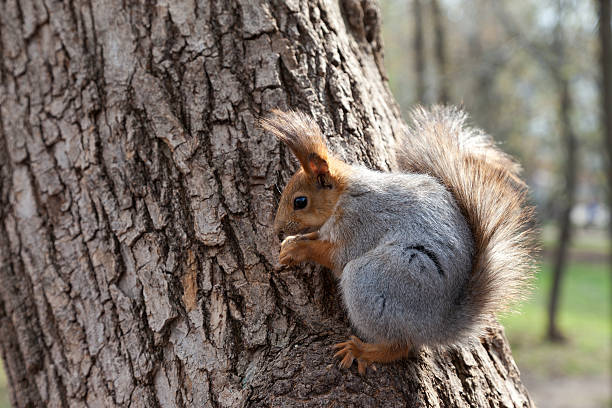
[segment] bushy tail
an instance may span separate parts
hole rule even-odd
[[[525,287],[533,273],[534,234],[530,228],[534,210],[526,204],[526,186],[519,176],[520,166],[496,147],[492,139],[485,133],[466,124],[467,114],[454,107],[435,106],[428,110],[418,107],[411,112],[408,132],[397,148],[397,160],[401,170],[428,174],[440,180],[453,194],[470,225],[474,236],[475,250],[473,269],[461,307],[462,323],[468,325],[464,330],[480,329],[491,315],[500,311],[525,293]]]

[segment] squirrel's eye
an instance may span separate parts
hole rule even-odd
[[[294,209],[297,210],[305,208],[307,204],[307,198],[303,196],[299,196],[301,197],[296,197],[294,200]]]

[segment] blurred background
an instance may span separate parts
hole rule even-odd
[[[522,377],[537,406],[543,407],[612,407],[612,293],[610,235],[610,181],[609,153],[612,148],[612,81],[609,0],[525,0],[518,2],[490,0],[381,0],[385,61],[390,87],[405,114],[414,104],[450,103],[461,105],[470,113],[473,123],[491,133],[505,150],[520,159],[537,208],[542,247],[538,273],[531,298],[520,306],[517,313],[501,317]],[[5,376],[0,367],[0,408],[9,407]],[[605,22],[601,31],[599,21]]]
[[[405,115],[414,104],[450,103],[461,105],[471,115],[472,123],[494,136],[504,150],[519,158],[537,210],[542,250],[538,273],[530,299],[518,307],[517,313],[502,317],[514,356],[528,390],[538,407],[612,407],[611,347],[612,343],[612,277],[610,241],[610,181],[609,152],[612,147],[612,94],[612,79],[609,0],[526,0],[513,2],[492,0],[381,0],[385,62],[390,86]],[[605,76],[602,49],[607,49]],[[607,108],[604,104],[604,89],[608,90]]]

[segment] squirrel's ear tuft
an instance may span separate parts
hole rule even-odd
[[[291,111],[285,112],[278,110],[273,110],[271,114],[259,121],[261,127],[265,130],[273,134],[280,140],[288,146],[299,161],[304,171],[318,177],[323,174],[328,173],[327,154],[327,149],[322,137],[320,130],[314,119],[301,112]]]

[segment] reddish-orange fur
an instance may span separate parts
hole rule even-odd
[[[292,177],[283,191],[275,221],[275,229],[278,234],[285,235],[302,234],[318,230],[333,213],[338,200],[345,190],[346,174],[352,170],[347,164],[329,155],[318,126],[310,117],[298,112],[285,112],[274,110],[271,116],[261,120],[261,126],[276,136],[289,147],[300,162],[301,168]],[[333,255],[334,247],[329,243],[311,237],[306,240],[283,242],[281,252],[282,263],[293,264],[305,261],[312,261],[333,269]],[[296,212],[293,207],[293,199],[298,196],[308,197],[309,206]]]
[[[319,129],[312,119],[300,113],[275,111],[272,116],[261,121],[262,127],[275,135],[288,146],[300,162],[301,168],[291,178],[284,190],[275,220],[275,231],[280,234],[298,234],[287,237],[282,243],[279,258],[280,263],[291,266],[306,261],[314,262],[332,270],[338,277],[342,271],[337,271],[334,262],[334,252],[342,242],[333,243],[321,240],[316,230],[322,226],[332,214],[339,216],[342,210],[334,207],[345,190],[346,184],[346,176],[351,170],[349,165],[329,155]],[[375,362],[387,363],[408,356],[410,348],[406,346],[364,343],[353,335],[350,340],[333,346],[340,350],[334,355],[342,358],[341,365],[346,368],[350,367],[356,358],[359,372],[364,374],[368,366]],[[297,196],[307,196],[313,203],[312,207],[297,211],[292,208],[292,201]],[[321,175],[333,188],[321,188],[317,181]],[[304,234],[298,233],[312,231]]]
[[[292,239],[285,240],[281,246],[281,251],[279,257],[281,263],[287,265],[293,265],[307,261],[311,261],[333,270],[335,266],[333,260],[333,256],[336,245],[328,241],[319,240],[318,232],[314,232],[308,234],[300,235]]]
[[[344,368],[349,368],[355,359],[357,359],[358,365],[358,372],[363,375],[366,371],[366,368],[376,362],[383,363],[389,363],[409,356],[411,352],[411,348],[407,345],[379,344],[364,343],[355,336],[351,336],[350,340],[340,343],[334,344],[333,349],[340,349],[333,356],[341,358],[340,365]]]
[[[473,317],[480,321],[477,328],[483,328],[490,316],[521,295],[532,268],[531,253],[533,249],[532,234],[529,228],[533,211],[527,206],[525,185],[518,175],[520,167],[507,156],[496,148],[487,136],[465,126],[465,115],[449,108],[433,107],[430,114],[421,109],[415,109],[408,137],[402,141],[403,145],[397,152],[398,163],[404,171],[428,174],[437,178],[451,191],[471,227],[474,238],[474,261],[468,292],[464,301]],[[282,234],[302,234],[285,239],[281,245],[280,262],[289,265],[307,261],[315,262],[333,270],[337,276],[341,273],[334,264],[334,252],[344,244],[321,241],[316,231],[333,215],[339,216],[341,209],[334,208],[346,187],[346,176],[351,170],[350,166],[329,155],[318,126],[312,119],[302,113],[274,111],[272,116],[261,121],[262,127],[275,135],[288,146],[301,163],[301,169],[293,175],[282,195],[275,221],[275,232]],[[335,345],[343,367],[348,368],[357,359],[359,372],[363,374],[368,366],[375,362],[387,363],[408,356],[411,350],[408,345],[374,344],[365,343],[353,336],[350,340]],[[296,212],[292,203],[296,196],[307,196],[311,205]]]
[[[328,160],[328,153],[319,128],[316,123],[308,116],[300,112],[285,112],[278,110],[273,110],[270,116],[261,119],[260,124],[264,129],[272,133],[280,140],[289,147],[300,162],[303,169],[309,173],[311,157],[318,157],[324,161]]]

